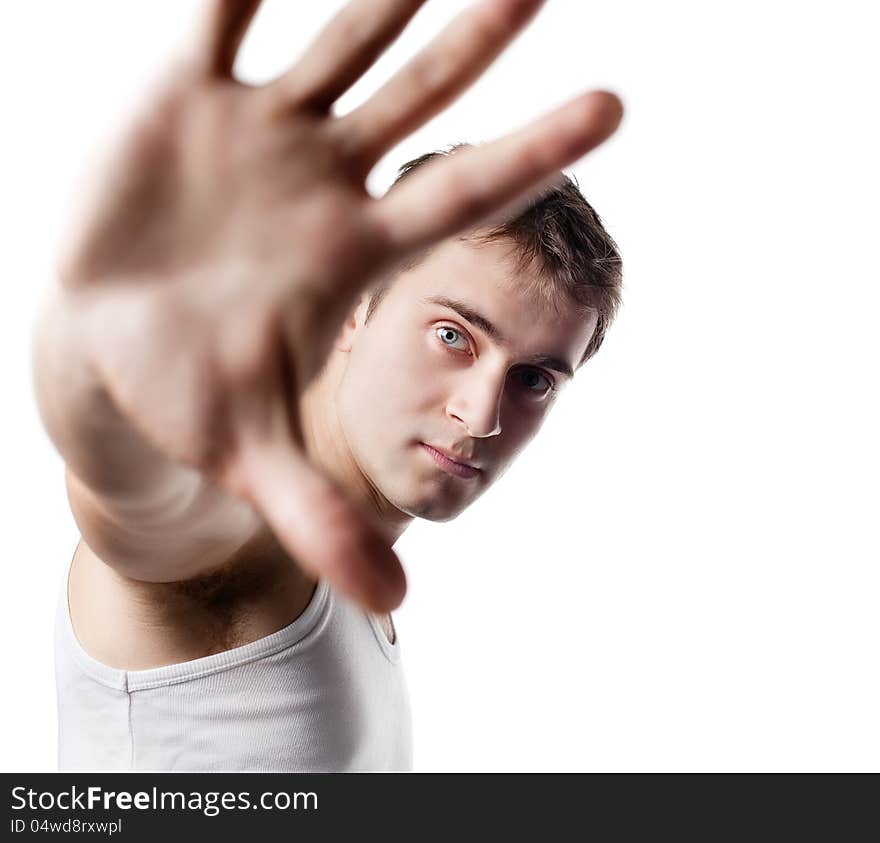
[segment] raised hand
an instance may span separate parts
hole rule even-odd
[[[325,360],[332,341],[359,292],[414,251],[461,230],[518,201],[610,135],[620,121],[621,105],[611,93],[588,93],[506,138],[424,166],[383,199],[373,199],[364,188],[366,177],[381,155],[457,97],[491,62],[540,7],[540,0],[485,0],[469,8],[364,104],[339,119],[330,113],[334,102],[365,72],[422,5],[414,0],[354,0],[335,17],[292,69],[268,85],[253,88],[232,78],[234,58],[259,1],[210,0],[184,53],[163,75],[131,126],[126,128],[83,202],[57,263],[60,280],[82,315],[89,356],[113,402],[153,446],[252,504],[297,563],[376,611],[391,609],[401,601],[406,581],[394,554],[338,488],[311,465],[303,450],[296,408],[298,397]]]

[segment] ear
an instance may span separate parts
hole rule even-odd
[[[350,352],[357,334],[364,327],[370,296],[368,292],[361,294],[357,304],[351,311],[339,331],[334,344],[335,349],[345,352]]]

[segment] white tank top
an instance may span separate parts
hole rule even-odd
[[[399,642],[390,643],[378,619],[319,580],[310,603],[298,618],[281,630],[241,647],[174,665],[135,671],[112,668],[91,658],[78,642],[70,620],[65,576],[59,599],[55,639],[60,771],[407,771],[412,767],[412,732],[408,694],[402,668]]]

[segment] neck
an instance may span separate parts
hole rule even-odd
[[[302,394],[299,405],[299,414],[302,425],[304,445],[310,460],[335,482],[362,511],[369,522],[376,528],[389,544],[393,545],[413,518],[392,505],[374,485],[358,465],[349,447],[337,413],[336,395],[344,370],[345,363],[344,354],[334,350],[323,368]]]

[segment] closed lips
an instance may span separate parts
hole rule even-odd
[[[446,453],[426,443],[421,444],[441,469],[452,475],[466,478],[475,476],[480,473],[480,469],[467,463],[458,461],[450,456]]]

